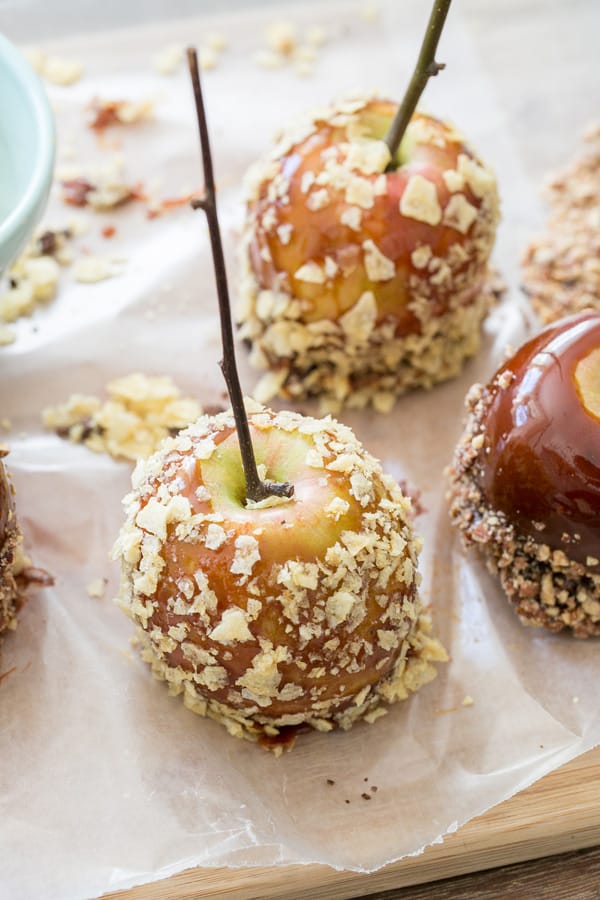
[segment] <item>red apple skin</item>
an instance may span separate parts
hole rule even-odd
[[[486,411],[481,425],[485,440],[477,461],[477,480],[487,504],[503,513],[518,533],[565,552],[568,557],[583,564],[600,557],[600,421],[586,406],[577,385],[576,372],[579,363],[600,347],[600,313],[589,311],[560,321],[526,343],[501,367],[485,390],[484,403]]]
[[[266,727],[325,722],[327,728],[354,703],[361,690],[372,694],[362,713],[373,707],[379,686],[392,679],[417,630],[420,615],[416,567],[418,547],[410,525],[410,503],[347,429],[329,419],[315,432],[301,433],[302,423],[316,421],[295,414],[262,412],[249,418],[258,463],[267,465],[267,478],[289,479],[296,489],[292,501],[265,509],[247,509],[243,503],[244,482],[232,415],[201,420],[149,461],[128,500],[128,519],[115,550],[125,563],[121,597],[123,608],[143,629],[148,658],[159,675],[184,690],[193,707],[209,702],[208,714],[229,722],[243,720],[244,727],[261,731]],[[145,516],[151,505],[172,495],[190,504],[183,524],[196,523],[191,539],[174,521],[158,539]],[[243,680],[272,659],[272,651],[277,655],[276,668],[270,670],[277,684],[266,696]],[[257,552],[249,572],[236,572],[236,541],[251,539]],[[247,624],[246,634],[230,640],[218,632],[231,610]],[[289,577],[290,566],[307,565],[316,579],[299,587]],[[352,611],[342,618],[330,604],[344,592],[352,594]],[[208,528],[218,523],[226,536],[218,547],[207,546]],[[152,547],[149,557],[129,556],[132,543]],[[148,557],[155,574],[154,584],[136,587],[148,568]],[[208,439],[216,446],[209,458],[199,458],[199,446]],[[330,503],[342,504],[338,515],[331,515]],[[324,463],[305,461],[317,451]],[[351,541],[366,541],[371,549],[365,551]],[[206,675],[219,675],[208,685]],[[204,585],[198,590],[198,572]]]
[[[318,119],[313,132],[277,157],[277,177],[288,183],[288,190],[275,197],[268,191],[274,176],[265,178],[247,207],[248,260],[258,290],[281,290],[304,302],[302,319],[308,322],[324,319],[335,320],[354,305],[366,290],[375,293],[379,321],[393,321],[397,337],[420,332],[422,316],[435,317],[445,314],[451,306],[468,305],[480,292],[494,238],[498,215],[498,200],[494,177],[452,127],[433,117],[416,113],[409,128],[416,140],[395,170],[385,174],[385,195],[375,197],[372,208],[361,210],[361,224],[358,232],[342,222],[342,216],[353,204],[346,202],[344,191],[325,184],[331,201],[322,209],[308,210],[307,199],[323,186],[314,183],[306,193],[301,189],[308,172],[318,177],[323,171],[327,154],[337,149],[336,160],[343,162],[348,139],[346,129]],[[400,213],[400,203],[411,177],[417,175],[434,185],[442,217],[453,195],[444,179],[444,172],[457,172],[460,157],[471,162],[481,179],[477,195],[468,181],[454,195],[461,194],[474,211],[474,220],[465,233],[443,222],[431,224]],[[381,253],[395,264],[395,277],[385,281],[370,281],[364,266],[363,241],[372,240]],[[390,100],[368,100],[356,116],[366,123],[376,123],[382,137],[397,108]],[[322,265],[328,256],[338,267],[338,273],[323,284],[313,284],[297,279],[294,274],[305,264],[314,261]],[[434,267],[416,267],[412,255],[419,248],[430,248]],[[292,226],[289,243],[283,244],[276,230],[282,226]],[[356,174],[375,185],[380,173],[365,174],[356,169]],[[427,298],[427,313],[413,307],[416,298]],[[440,264],[444,265],[445,276],[435,283]]]

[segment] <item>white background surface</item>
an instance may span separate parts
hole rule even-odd
[[[449,67],[428,88],[425,107],[456,121],[499,175],[504,217],[495,258],[510,283],[510,294],[489,322],[484,350],[456,382],[403,399],[390,417],[366,413],[343,416],[389,471],[421,487],[428,512],[418,523],[427,541],[422,563],[425,599],[433,603],[435,624],[453,658],[434,683],[372,727],[360,726],[349,734],[307,736],[279,760],[229,736],[216,724],[195,717],[153,680],[128,647],[133,628],[110,601],[119,575],[106,558],[121,521],[119,501],[128,486],[129,468],[40,431],[39,410],[77,390],[100,394],[107,379],[135,370],[171,374],[185,391],[210,404],[222,395],[215,298],[207,237],[201,216],[185,210],[149,223],[139,206],[94,219],[82,244],[126,257],[120,276],[93,286],[75,284],[66,272],[58,300],[19,327],[19,341],[0,352],[0,411],[14,421],[10,462],[17,488],[21,521],[36,562],[56,574],[56,587],[30,600],[16,633],[4,641],[0,670],[17,669],[0,683],[0,896],[18,900],[78,900],[194,865],[318,863],[369,870],[424,846],[600,741],[597,695],[598,644],[524,630],[487,574],[462,556],[447,523],[442,474],[460,430],[463,395],[473,380],[490,376],[508,341],[516,345],[524,332],[517,263],[520,249],[542,218],[535,191],[538,173],[569,156],[577,139],[572,130],[593,116],[599,62],[586,54],[597,5],[572,3],[560,19],[557,4],[483,4],[476,14],[473,2],[455,5],[438,55]],[[85,61],[86,77],[71,89],[52,88],[59,126],[59,158],[70,142],[83,164],[107,156],[83,126],[83,106],[94,96],[157,97],[157,119],[122,140],[132,180],[160,178],[165,196],[202,184],[190,90],[183,69],[170,80],[153,74],[151,54],[171,40],[201,42],[206,29],[222,31],[232,43],[219,68],[204,78],[232,287],[242,171],[267,147],[274,128],[302,110],[359,87],[399,96],[410,70],[426,16],[422,2],[385,5],[380,23],[365,27],[354,5],[308,5],[290,17],[307,25],[324,24],[336,35],[320,54],[313,79],[260,70],[250,60],[274,12],[253,10],[185,25],[171,23],[61,41],[59,52]],[[114,19],[114,7],[52,3],[53,16],[32,4],[3,4],[15,36],[54,34],[69,8],[69,28]],[[92,601],[84,587],[100,575],[111,579],[106,600]],[[56,201],[46,217],[47,224],[63,225],[70,213]],[[119,238],[108,247],[98,234],[107,222],[117,224]],[[360,799],[367,778],[379,791],[368,804]],[[145,15],[164,13],[164,5],[145,3]],[[141,6],[131,3],[121,7],[130,22]],[[254,384],[241,352],[243,382]],[[459,706],[466,693],[476,701],[470,709]]]

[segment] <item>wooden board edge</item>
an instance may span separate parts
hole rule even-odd
[[[368,875],[341,871],[318,865],[263,868],[201,868],[189,869],[167,879],[102,896],[104,900],[193,900],[234,897],[238,900],[282,898],[289,900],[313,900],[317,888],[321,900],[338,900],[454,876],[474,871],[592,846],[600,844],[600,748],[596,748],[546,776],[524,791],[469,822],[441,844],[430,847],[420,856],[407,858]]]

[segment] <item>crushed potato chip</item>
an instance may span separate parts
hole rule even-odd
[[[147,376],[141,373],[134,373],[108,382],[107,389],[109,399],[103,402],[98,397],[74,394],[64,404],[48,407],[42,412],[42,420],[45,427],[76,443],[82,443],[95,452],[108,454],[117,459],[125,458],[132,460],[148,457],[156,450],[164,438],[175,434],[202,415],[202,408],[194,399],[183,396],[169,376]]]

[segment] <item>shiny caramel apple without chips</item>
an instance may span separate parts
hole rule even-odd
[[[541,540],[554,549],[561,548],[573,559],[584,564],[600,555],[600,418],[598,414],[598,392],[600,385],[600,314],[591,312],[562,321],[523,346],[501,369],[490,392],[487,413],[484,420],[485,443],[480,456],[482,492],[490,506],[503,512],[519,533]],[[505,373],[512,376],[510,385],[502,390],[498,385]]]
[[[499,572],[504,589],[523,618],[555,630],[570,626],[578,637],[600,633],[600,313],[588,311],[558,322],[522,346],[498,371],[485,388],[476,385],[469,395],[470,416],[451,471],[451,515],[468,542],[479,547],[493,569]]]

